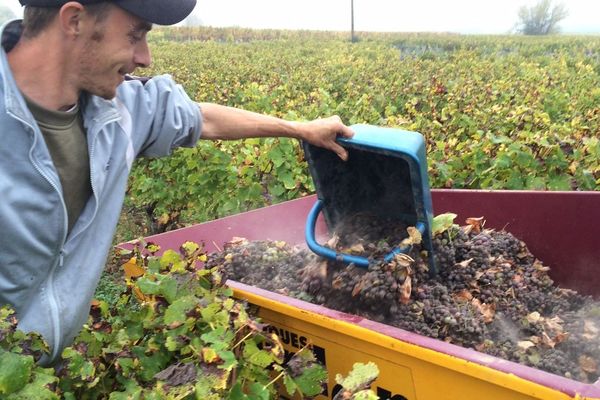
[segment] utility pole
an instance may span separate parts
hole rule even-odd
[[[356,42],[356,39],[354,31],[354,0],[351,0],[351,40],[353,43]]]

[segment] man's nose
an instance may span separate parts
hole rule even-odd
[[[134,55],[134,62],[137,67],[149,67],[151,63],[151,56],[148,44],[146,40],[142,40],[137,46]]]

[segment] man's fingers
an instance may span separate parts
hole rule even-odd
[[[352,129],[345,125],[344,124],[340,133],[341,136],[347,138],[351,138],[354,136],[354,132]]]
[[[345,138],[350,138],[354,136],[354,133],[352,129],[345,125],[339,116],[335,115],[329,118],[331,118],[332,119],[340,125],[340,129],[338,131],[338,136],[341,136]]]
[[[347,161],[348,157],[348,153],[346,149],[336,143],[335,143],[331,146],[331,150],[337,154],[343,161]]]

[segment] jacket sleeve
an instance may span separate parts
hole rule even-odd
[[[144,83],[140,81],[128,81],[120,85],[117,96],[127,109],[130,115],[133,129],[132,134],[132,140],[136,156],[158,157],[170,154],[173,149],[179,147],[193,147],[200,137],[202,125],[202,118],[199,105],[190,99],[181,86],[175,83],[171,77],[167,75],[153,77]]]

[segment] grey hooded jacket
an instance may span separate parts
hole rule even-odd
[[[67,216],[60,181],[41,133],[17,87],[7,61],[7,50],[11,49],[19,38],[21,28],[20,21],[12,21],[1,28],[2,47],[0,53],[0,174],[0,304],[10,304],[16,309],[20,330],[40,332],[50,344],[51,354],[44,362],[56,360],[64,347],[71,343],[87,319],[91,300],[105,264],[124,198],[129,172],[135,157],[168,155],[177,146],[193,146],[199,138],[202,120],[198,104],[190,100],[183,90],[167,76],[154,77],[144,85],[137,81],[126,81],[118,88],[116,98],[110,101],[90,95],[82,95],[81,104],[89,151],[92,194],[77,222],[67,238]]]

